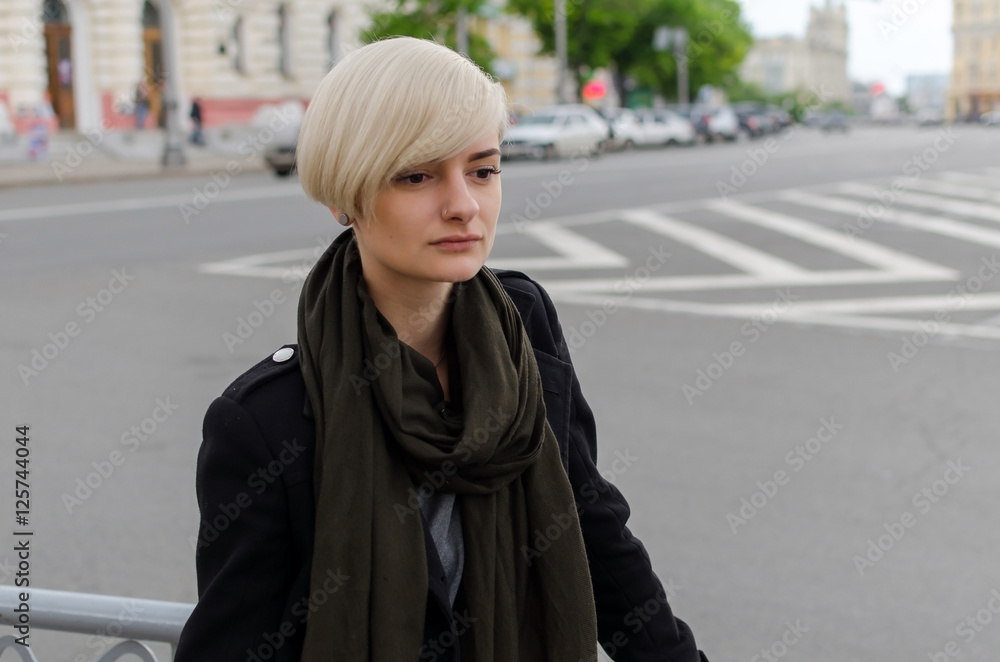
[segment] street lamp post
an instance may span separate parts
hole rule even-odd
[[[183,138],[181,131],[179,95],[175,67],[178,60],[175,50],[176,22],[171,2],[160,3],[161,20],[163,27],[162,45],[164,60],[167,64],[163,72],[163,103],[166,133],[164,149],[161,160],[162,166],[175,166],[184,165],[187,161],[183,147]]]
[[[465,5],[461,4],[458,8],[456,19],[456,46],[459,53],[468,55],[469,46],[468,45],[468,30],[467,23],[468,13]]]
[[[672,28],[668,26],[659,26],[654,33],[653,46],[655,51],[662,51],[670,48],[677,64],[678,78],[678,101],[680,105],[685,106],[689,104],[688,61],[686,53],[686,48],[688,41],[688,33],[686,28],[682,27]]]
[[[558,64],[556,97],[559,104],[563,104],[568,102],[566,91],[567,83],[567,72],[568,68],[567,47],[566,0],[555,0],[555,31],[556,53]]]

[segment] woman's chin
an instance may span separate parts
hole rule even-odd
[[[484,260],[471,258],[449,260],[450,264],[444,264],[435,270],[436,279],[442,282],[450,282],[452,283],[468,281],[477,275],[484,264]]]

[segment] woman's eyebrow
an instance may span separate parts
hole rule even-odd
[[[492,156],[500,154],[500,149],[492,148],[487,150],[476,153],[470,156],[469,160],[470,162],[475,161]]]

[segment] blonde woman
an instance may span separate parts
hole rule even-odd
[[[344,57],[323,80],[304,118],[296,154],[303,188],[347,228],[321,257],[303,285],[298,311],[298,344],[283,347],[236,380],[207,411],[197,477],[201,524],[197,554],[199,602],[183,632],[176,662],[239,660],[417,662],[575,662],[596,660],[598,640],[615,660],[693,662],[702,659],[688,627],[673,616],[643,546],[624,526],[630,513],[624,498],[596,470],[595,420],[581,392],[552,302],[538,284],[522,274],[485,269],[501,208],[500,147],[507,119],[505,91],[468,60],[433,42],[400,37],[367,45]]]

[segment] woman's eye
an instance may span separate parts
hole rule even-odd
[[[498,167],[490,166],[489,167],[481,168],[476,170],[476,174],[478,178],[483,179],[488,179],[495,175],[499,175],[501,171]]]
[[[411,184],[420,184],[424,182],[427,176],[423,173],[413,173],[405,175],[399,177],[397,181],[404,183]]]

